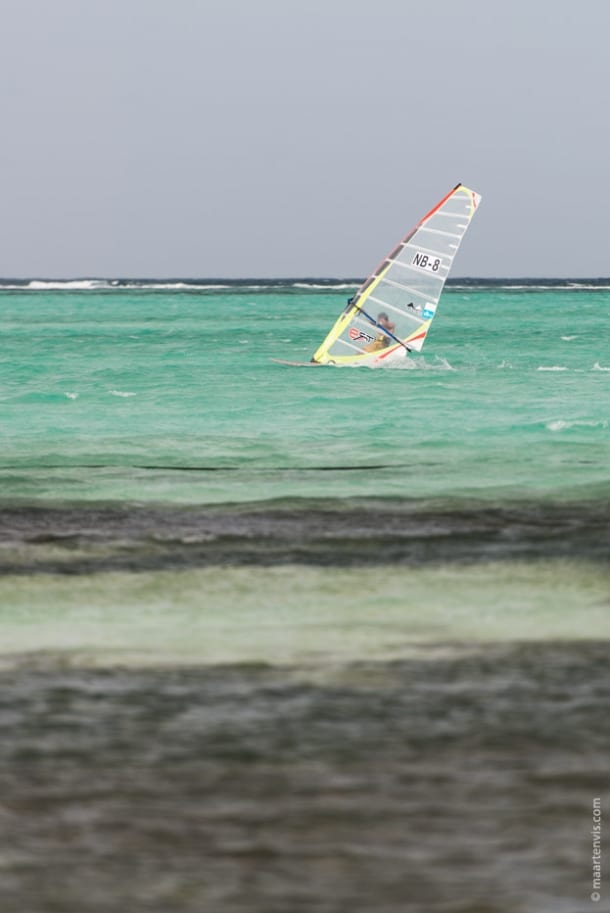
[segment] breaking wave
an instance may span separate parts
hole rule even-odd
[[[125,290],[195,292],[222,290],[286,290],[303,291],[347,290],[359,287],[362,277],[351,277],[235,278],[212,277],[208,278],[114,278],[84,277],[56,279],[35,278],[17,279],[0,279],[0,291],[102,291]],[[490,288],[518,291],[534,291],[554,289],[581,291],[608,290],[610,286],[610,279],[519,279],[467,277],[447,280],[447,286],[455,289],[470,290]]]

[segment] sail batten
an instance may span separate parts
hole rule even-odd
[[[313,356],[312,361],[323,364],[380,364],[389,362],[394,354],[404,356],[407,350],[421,351],[447,277],[460,244],[481,199],[479,194],[459,184],[405,235],[362,284]]]
[[[419,231],[435,234],[441,236],[451,237],[456,240],[461,240],[461,234],[457,234],[445,231],[424,226]]]
[[[398,282],[397,280],[384,277],[384,284],[392,287],[397,289],[410,295],[419,293],[414,289],[408,286],[403,283]]]
[[[399,308],[388,302],[382,299],[376,297],[370,296],[368,300],[373,301],[381,307],[391,311],[397,314],[403,315],[404,312]],[[410,313],[409,318],[411,319],[418,320],[420,323],[425,321],[414,314],[412,316]]]

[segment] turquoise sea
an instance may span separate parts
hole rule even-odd
[[[288,367],[274,358],[307,362],[358,283],[332,280],[4,282],[0,289],[0,724],[2,911],[165,911],[361,913],[573,913],[591,908],[591,803],[607,789],[608,640],[610,636],[610,281],[462,280],[446,288],[424,350],[393,369]]]

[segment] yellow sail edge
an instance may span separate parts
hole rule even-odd
[[[388,263],[366,290],[354,303],[351,308],[344,311],[333,326],[325,339],[313,355],[312,361],[323,363],[328,363],[328,350],[339,337],[353,318],[355,313],[360,310],[370,295],[381,281],[392,263]],[[367,356],[360,353],[352,356],[334,356],[331,361],[338,364],[346,364],[358,362]]]

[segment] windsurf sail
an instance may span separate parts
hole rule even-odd
[[[314,363],[343,365],[354,364],[382,365],[411,351],[421,351],[435,313],[447,277],[460,244],[481,199],[478,193],[458,184],[407,234],[358,289],[312,358]]]

